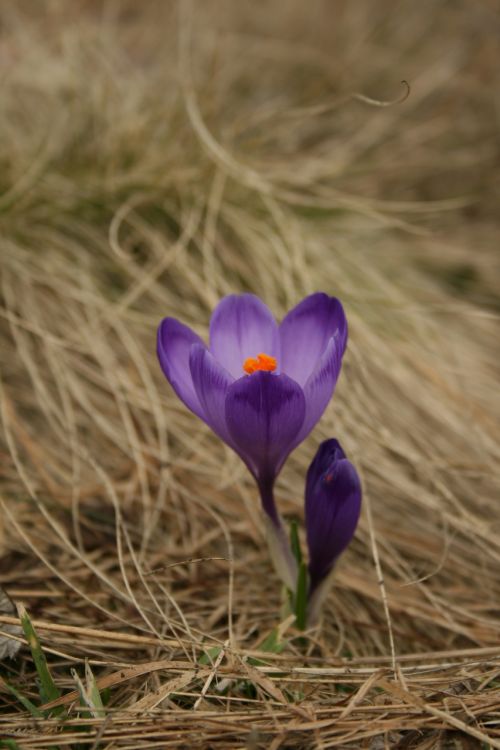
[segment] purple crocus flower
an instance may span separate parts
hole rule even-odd
[[[158,328],[157,351],[162,370],[180,399],[241,457],[257,481],[264,509],[276,528],[280,528],[280,521],[273,498],[274,481],[289,454],[309,433],[321,417],[334,391],[347,341],[347,324],[341,302],[323,293],[315,293],[306,298],[288,313],[279,326],[267,306],[253,294],[231,295],[223,298],[214,311],[210,323],[210,343],[208,347],[190,328],[173,318],[165,318]]]
[[[336,439],[330,439],[321,444],[309,468],[306,479],[305,502],[305,513],[307,540],[309,552],[309,600],[310,618],[314,619],[314,615],[319,606],[320,592],[338,558],[352,539],[359,519],[362,493],[360,479],[354,466],[348,461],[342,448]]]

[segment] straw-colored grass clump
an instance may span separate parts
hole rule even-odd
[[[34,718],[1,681],[0,735],[22,748],[407,748],[500,747],[500,553],[498,511],[498,325],[500,269],[496,249],[499,20],[493,3],[331,2],[95,2],[2,4],[0,147],[1,306],[0,581],[14,600],[27,606],[66,710]],[[206,336],[210,311],[224,293],[257,292],[280,317],[304,295],[318,289],[340,296],[347,310],[351,340],[335,398],[314,434],[291,457],[278,483],[278,501],[285,518],[301,517],[304,472],[321,438],[337,436],[363,476],[365,506],[356,538],[341,562],[320,626],[301,639],[289,622],[282,627],[286,648],[253,661],[265,637],[280,623],[280,592],[267,556],[255,488],[240,461],[182,406],[162,377],[154,353],[156,325],[164,315],[175,315]],[[30,651],[23,647],[16,659],[1,662],[1,677],[36,705],[41,703]],[[86,658],[106,700],[105,712],[82,718],[72,668],[82,676]]]

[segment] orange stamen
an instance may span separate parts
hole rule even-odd
[[[263,353],[259,353],[256,358],[248,357],[243,364],[243,370],[248,374],[252,374],[258,371],[263,371],[272,372],[276,370],[277,366],[277,361],[275,357]]]

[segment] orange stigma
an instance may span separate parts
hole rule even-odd
[[[243,370],[249,375],[259,371],[263,371],[272,372],[276,370],[277,365],[277,361],[275,357],[263,353],[259,353],[256,358],[248,357],[243,364]]]

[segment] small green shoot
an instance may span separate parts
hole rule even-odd
[[[292,520],[290,526],[290,533],[291,549],[298,566],[302,563],[302,554],[299,537],[298,530],[298,524],[296,520]]]
[[[262,642],[258,645],[257,649],[263,652],[279,654],[286,648],[288,642],[285,640],[281,640],[280,627],[278,626],[271,631]],[[248,663],[253,666],[262,666],[266,664],[260,659],[253,657],[248,657]]]
[[[280,654],[285,648],[287,644],[287,640],[280,640],[280,634],[279,627],[275,627],[269,634],[258,646],[258,650],[265,652]]]
[[[39,691],[41,702],[44,703],[58,699],[62,694],[54,682],[49,670],[46,658],[37,634],[32,624],[29,616],[25,608],[22,604],[18,604],[17,606],[21,624],[31,652],[40,683]],[[60,713],[64,707],[59,707],[52,712]]]
[[[300,562],[297,580],[297,589],[295,599],[295,605],[296,625],[299,630],[305,630],[307,623],[307,598],[308,578],[306,563]]]
[[[206,650],[199,659],[198,662],[201,665],[213,665],[216,659],[219,655],[223,647],[218,647],[213,647]]]
[[[13,686],[3,678],[0,677],[0,685],[8,690],[24,708],[30,712],[33,717],[38,718],[43,718],[43,713],[27,698],[21,693]]]
[[[85,661],[85,676],[86,680],[84,686],[76,670],[71,670],[72,676],[76,683],[78,691],[80,695],[80,701],[81,705],[89,709],[89,714],[94,718],[101,718],[105,716],[104,705],[94,676],[87,660]]]
[[[21,750],[21,749],[15,740],[11,739],[3,739],[5,740],[0,740],[0,748],[4,748],[8,750]]]
[[[343,683],[335,683],[334,688],[335,691],[341,693],[351,694],[355,692],[356,692],[356,688],[352,685]],[[385,691],[380,691],[383,692]]]
[[[297,584],[295,596],[289,591],[290,606],[296,617],[296,625],[299,630],[305,630],[307,623],[307,597],[308,579],[307,566],[303,558],[298,531],[298,525],[296,520],[293,520],[290,525],[290,537],[291,549],[298,566]]]

